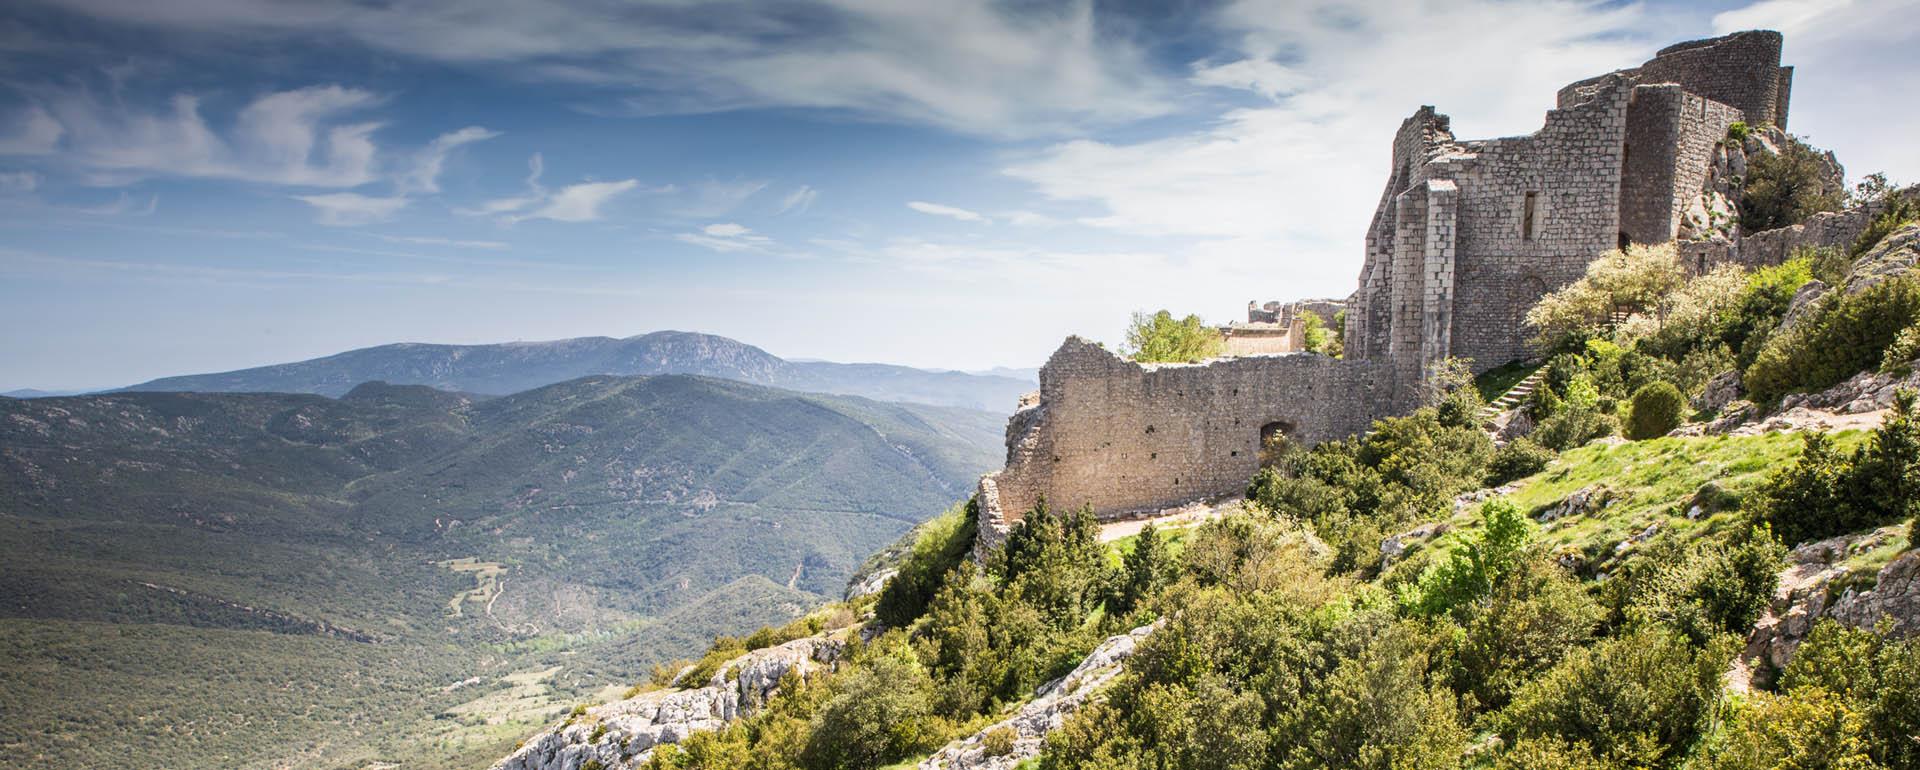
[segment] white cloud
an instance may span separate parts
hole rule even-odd
[[[1920,13],[1920,0],[1766,0],[1716,15],[1712,23],[1716,33],[1755,28],[1775,29],[1785,34],[1785,63],[1795,67],[1788,127],[1793,133],[1805,135],[1817,146],[1834,150],[1853,177],[1881,170],[1900,182],[1920,182],[1920,144],[1913,140],[1911,127],[1920,121],[1920,103],[1909,96],[1920,91],[1920,26],[1912,22]]]
[[[721,252],[766,251],[773,243],[772,239],[755,233],[749,228],[736,223],[716,223],[705,226],[697,233],[682,233],[674,235],[676,240]]]
[[[743,180],[727,181],[710,180],[690,185],[677,209],[680,215],[694,219],[702,219],[722,216],[731,212],[769,186],[769,182],[762,180]]]
[[[1267,292],[1294,295],[1341,294],[1350,291],[1361,260],[1364,230],[1389,171],[1390,141],[1397,126],[1424,103],[1454,116],[1454,131],[1467,139],[1537,131],[1558,87],[1574,80],[1638,64],[1658,46],[1643,31],[1639,6],[1605,6],[1569,0],[1523,3],[1466,0],[1444,4],[1407,0],[1344,6],[1311,6],[1279,0],[1241,0],[1220,10],[1212,23],[1238,40],[1239,60],[1196,67],[1195,82],[1250,89],[1276,99],[1271,105],[1228,110],[1202,128],[1131,142],[1080,140],[1059,143],[1009,163],[1003,172],[1032,184],[1045,198],[1096,206],[1081,223],[1121,235],[1177,238],[1180,256],[1190,264],[1213,261],[1264,266],[1270,276]],[[1444,69],[1434,67],[1438,51],[1444,51]]]
[[[514,217],[515,221],[527,219],[545,219],[572,223],[594,221],[602,218],[601,207],[615,196],[633,189],[638,185],[637,180],[629,179],[613,182],[590,182],[566,186],[551,195],[542,206],[523,216]]]
[[[911,201],[906,204],[908,208],[921,213],[955,219],[960,221],[986,224],[992,222],[989,218],[976,212],[963,208],[922,201]]]
[[[343,226],[356,226],[388,220],[411,202],[403,196],[378,197],[346,192],[317,195],[292,196],[314,207],[317,211],[317,221],[324,225]]]
[[[438,137],[415,154],[412,166],[396,180],[397,190],[403,194],[439,192],[438,179],[448,157],[454,150],[464,145],[497,137],[500,133],[477,126],[470,126]]]
[[[12,120],[13,125],[0,134],[0,155],[42,155],[54,152],[60,139],[65,132],[61,125],[42,107],[34,105]]]
[[[1214,65],[1196,63],[1191,81],[1198,85],[1249,90],[1274,99],[1294,92],[1308,84],[1307,78],[1297,71],[1272,60],[1255,58]]]
[[[394,243],[468,249],[503,250],[509,248],[509,244],[500,241],[453,239],[440,237],[376,235],[382,240]]]
[[[17,172],[6,172],[0,173],[0,194],[14,195],[31,193],[38,189],[40,182],[40,176],[34,172],[21,171]]]
[[[932,4],[874,0],[786,0],[772,13],[762,0],[724,0],[691,7],[678,2],[613,4],[592,0],[488,4],[482,14],[467,0],[333,4],[297,3],[284,0],[60,0],[61,8],[117,21],[169,29],[208,30],[271,39],[341,37],[384,52],[465,66],[512,66],[521,77],[623,86],[635,95],[596,105],[601,109],[645,112],[694,112],[771,106],[825,108],[991,135],[1037,135],[1161,114],[1170,106],[1163,84],[1123,20],[1097,18],[1093,0],[1045,4],[958,0]]]
[[[792,212],[804,212],[810,208],[819,195],[819,191],[807,185],[801,185],[783,198],[776,211],[776,215]]]
[[[79,213],[97,216],[118,216],[122,215],[149,216],[157,211],[158,195],[151,195],[143,202],[137,202],[125,192],[121,192],[112,203],[71,209]]]
[[[224,136],[203,118],[200,99],[190,94],[175,95],[164,109],[148,111],[119,102],[105,103],[82,91],[56,95],[28,108],[18,121],[26,127],[20,134],[0,142],[0,152],[11,154],[48,154],[58,145],[63,158],[91,172],[88,179],[120,185],[152,175],[218,178],[314,187],[353,187],[373,181],[376,149],[371,136],[380,124],[343,120],[379,102],[370,92],[337,86],[317,86],[262,95],[238,111]]]

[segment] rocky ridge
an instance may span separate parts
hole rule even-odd
[[[606,770],[631,770],[644,764],[658,746],[680,742],[693,733],[719,729],[736,720],[749,716],[778,691],[781,680],[791,672],[805,678],[830,669],[844,653],[844,642],[817,635],[750,652],[723,665],[705,685],[696,688],[654,691],[590,708],[524,743],[516,752],[492,766],[492,770],[580,770],[591,763]]]
[[[1043,686],[1012,716],[965,738],[954,741],[917,765],[918,770],[1009,770],[1040,754],[1046,734],[1061,727],[1069,717],[1124,671],[1124,662],[1133,655],[1139,643],[1158,627],[1157,623],[1107,638],[1087,655],[1068,675]],[[1005,745],[994,745],[1009,738]]]

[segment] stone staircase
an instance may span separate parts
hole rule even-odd
[[[1481,423],[1485,426],[1490,434],[1496,434],[1497,441],[1498,426],[1494,423],[1500,415],[1524,403],[1541,383],[1546,373],[1546,368],[1542,366],[1524,378],[1486,406],[1479,415]]]

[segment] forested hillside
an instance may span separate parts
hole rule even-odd
[[[863,558],[957,498],[995,457],[1000,417],[982,412],[793,393],[712,378],[590,377],[495,399],[370,382],[337,399],[314,395],[137,393],[0,402],[0,747],[0,766],[152,767],[273,766],[357,767],[406,755],[409,767],[472,767],[504,752],[531,726],[565,711],[575,700],[641,676],[660,659],[695,652],[713,635],[786,619],[836,595]]]

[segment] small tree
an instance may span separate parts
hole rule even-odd
[[[1162,310],[1154,313],[1136,312],[1127,331],[1125,352],[1133,360],[1144,363],[1168,362],[1189,363],[1220,356],[1224,351],[1224,340],[1218,330],[1208,326],[1197,314],[1176,320],[1169,311]]]
[[[1300,314],[1302,325],[1302,348],[1308,352],[1327,353],[1334,335],[1328,328],[1321,316],[1311,310],[1302,310]]]
[[[1676,386],[1664,381],[1656,381],[1640,387],[1632,396],[1627,427],[1628,438],[1635,440],[1645,440],[1664,436],[1682,424],[1687,399]]]
[[[1147,524],[1136,538],[1133,549],[1122,558],[1122,572],[1116,604],[1120,612],[1130,611],[1142,601],[1156,594],[1171,581],[1177,569],[1167,544],[1152,524]]]
[[[1796,224],[1817,213],[1838,210],[1846,194],[1828,177],[1829,163],[1819,152],[1796,137],[1789,136],[1776,154],[1756,156],[1750,160],[1740,203],[1742,230],[1752,233]]]
[[[1584,277],[1542,298],[1526,315],[1524,322],[1534,330],[1533,347],[1543,355],[1582,350],[1587,340],[1600,335],[1615,312],[1650,313],[1658,309],[1662,301],[1686,281],[1686,271],[1677,258],[1674,245],[1668,243],[1652,246],[1636,245],[1606,253],[1589,265]]]

